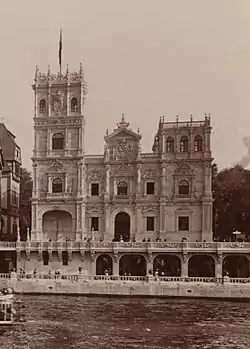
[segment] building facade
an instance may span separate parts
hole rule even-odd
[[[34,124],[35,140],[33,158],[34,183],[32,205],[32,240],[49,240],[56,241],[94,239],[96,241],[131,241],[156,240],[179,241],[183,239],[190,241],[212,241],[211,153],[210,144],[211,127],[209,115],[202,121],[193,121],[192,117],[188,122],[165,122],[161,117],[151,153],[143,153],[141,149],[141,134],[131,130],[123,115],[113,132],[106,131],[103,155],[86,155],[84,147],[84,130],[85,126],[84,105],[86,86],[81,65],[79,73],[67,73],[63,76],[45,75],[37,71],[33,87],[35,94],[35,109]]]

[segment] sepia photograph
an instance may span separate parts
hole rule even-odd
[[[250,0],[11,0],[0,0],[0,275],[0,349],[250,349]]]

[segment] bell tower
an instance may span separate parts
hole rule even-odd
[[[36,68],[34,83],[32,87],[34,92],[34,145],[32,161],[33,165],[32,223],[31,240],[58,241],[67,239],[74,240],[80,240],[85,232],[85,212],[84,179],[85,160],[84,137],[85,120],[84,115],[84,104],[87,88],[84,78],[83,66],[81,62],[79,71],[70,73],[67,66],[65,74],[61,71],[57,74],[52,74],[49,66],[47,74],[42,73]]]

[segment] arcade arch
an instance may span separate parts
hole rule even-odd
[[[147,263],[145,257],[141,255],[135,254],[126,254],[121,257],[119,261],[119,275],[124,276],[146,276],[147,274]]]
[[[208,255],[194,255],[192,256],[191,256],[188,262],[188,276],[191,277],[215,277],[215,260],[212,256]]]
[[[43,214],[42,219],[42,227],[44,238],[45,239],[50,239],[53,241],[65,241],[68,237],[68,239],[73,240],[75,236],[72,236],[73,232],[73,223],[71,214],[69,212],[62,210],[55,210],[51,211],[48,211]]]

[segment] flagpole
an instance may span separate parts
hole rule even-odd
[[[62,30],[60,27],[60,31],[59,46],[59,71],[61,77],[62,74]]]

